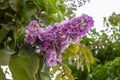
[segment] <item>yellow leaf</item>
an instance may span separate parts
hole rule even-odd
[[[56,76],[55,80],[61,80],[63,74],[61,73],[60,73]]]
[[[86,66],[89,73],[90,71],[90,63],[88,62],[86,62]]]
[[[66,80],[65,76],[63,76],[62,80]]]
[[[94,59],[92,54],[90,50],[88,48],[87,51],[87,55],[91,64],[95,63],[94,62]]]
[[[72,58],[74,58],[74,54],[70,52],[66,52],[62,54],[62,58],[63,60],[67,59],[71,57]]]
[[[88,57],[86,52],[86,48],[85,47],[81,47],[81,50],[82,54],[86,60]]]
[[[51,73],[54,74],[55,74],[58,69],[60,68],[60,64],[56,64],[58,65],[52,67],[52,69]]]
[[[81,68],[80,67],[80,56],[78,55],[76,55],[76,57],[77,69]]]
[[[94,63],[94,59],[92,54],[90,50],[88,48],[82,47],[81,46],[81,51],[83,55],[85,58],[85,59],[89,59],[90,63],[93,64]]]
[[[71,73],[71,69],[66,65],[63,65],[63,67],[65,71],[65,73]]]
[[[65,50],[70,52],[73,53],[77,53],[79,50],[79,46],[76,44],[72,44]]]
[[[66,74],[69,79],[70,80],[75,80],[72,74],[68,73],[66,73]]]

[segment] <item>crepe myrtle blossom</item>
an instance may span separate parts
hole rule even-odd
[[[41,51],[45,52],[45,57],[47,64],[51,67],[57,65],[58,61],[60,63],[62,62],[62,58],[61,54],[58,55],[57,51],[58,49],[61,53],[70,45],[67,43],[71,43],[74,44],[75,43],[89,31],[92,26],[95,26],[93,25],[94,23],[93,18],[87,15],[84,14],[79,17],[76,17],[72,19],[65,22],[60,23],[56,23],[52,26],[49,25],[46,29],[40,27],[39,23],[35,20],[31,21],[26,27],[26,33],[25,42],[28,44],[33,45],[31,44],[36,44],[37,47],[36,48],[35,52],[40,53]]]
[[[47,52],[46,59],[46,60],[49,66],[51,67],[57,65],[57,55],[55,50],[51,49]]]
[[[26,35],[25,42],[28,43],[34,44],[35,43],[38,36],[39,35],[43,33],[44,31],[44,29],[40,27],[39,23],[35,20],[31,21],[26,27]]]

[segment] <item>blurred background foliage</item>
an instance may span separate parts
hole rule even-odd
[[[120,78],[120,46],[119,48],[120,44],[120,14],[113,13],[112,15],[107,18],[105,16],[103,19],[104,25],[103,23],[104,29],[99,32],[96,31],[96,29],[91,29],[93,30],[89,31],[88,35],[82,38],[81,43],[86,45],[91,51],[94,57],[95,64],[94,62],[93,66],[92,64],[90,70],[91,70],[89,74],[86,69],[86,67],[84,71],[83,72],[80,68],[80,70],[78,70],[74,67],[77,67],[76,64],[72,63],[73,64],[69,64],[70,67],[73,72],[73,74],[72,72],[73,76],[77,79],[75,80],[119,80]]]

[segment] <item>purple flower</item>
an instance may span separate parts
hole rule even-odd
[[[31,44],[35,43],[36,39],[37,38],[33,35],[27,34],[25,40],[25,42],[29,44],[30,43]]]
[[[76,36],[75,34],[71,40],[71,43],[75,44],[78,40],[79,39],[79,35],[76,34]]]
[[[58,65],[57,64],[57,62],[61,63],[62,61],[62,56],[61,55],[57,55],[55,50],[51,48],[51,50],[50,48],[47,52],[47,56],[46,59],[47,63],[50,67]]]
[[[46,58],[47,62],[47,63],[50,67],[58,65],[57,64],[56,58],[55,60],[53,57],[52,57],[48,57]],[[54,56],[56,55],[51,55]]]
[[[37,44],[35,45],[40,46],[35,50],[38,54],[41,50],[42,51],[46,52],[46,60],[48,64],[50,67],[55,66],[59,61],[61,64],[62,60],[62,55],[58,55],[56,50],[58,50],[62,52],[60,53],[64,52],[64,50],[70,45],[67,43],[71,43],[74,44],[75,43],[89,31],[93,25],[94,21],[93,21],[92,17],[91,17],[87,15],[84,14],[79,17],[76,17],[72,19],[65,22],[60,23],[56,23],[52,26],[49,25],[46,29],[46,30],[40,27],[39,23],[35,20],[31,21],[26,27],[26,35],[25,42],[29,44]]]
[[[44,33],[44,29],[42,27],[41,29],[37,21],[35,20],[31,21],[26,27],[26,35],[25,42],[27,43],[31,43],[32,44],[36,42],[37,37],[41,36],[39,35],[43,33]]]
[[[26,27],[27,31],[28,31],[32,33],[34,33],[38,32],[40,27],[37,21],[35,20],[31,21]]]
[[[60,64],[62,61],[62,56],[60,55],[57,56],[57,60]]]
[[[58,65],[57,64],[57,55],[55,50],[53,49],[49,49],[47,52],[47,57],[46,58],[47,62],[50,67]]]

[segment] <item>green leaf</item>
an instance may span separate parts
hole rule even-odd
[[[7,41],[4,42],[4,46],[5,44],[4,48],[6,53],[9,54],[14,54],[16,52],[14,50],[10,49],[9,45],[12,40],[9,36],[7,40]]]
[[[9,67],[12,74],[13,79],[16,80],[22,80],[20,79],[25,80],[33,80],[31,79],[30,78],[26,72],[21,66],[18,62],[17,59],[18,58],[12,58],[10,61]]]
[[[4,28],[0,29],[0,44],[2,41],[6,36],[9,31]]]
[[[16,42],[17,44],[16,43],[17,47],[21,48],[20,49],[24,46],[24,42],[25,34],[20,34],[16,35],[17,40]],[[24,49],[24,48],[23,47],[23,49]]]
[[[32,6],[27,8],[26,7],[25,11],[27,18],[31,17],[33,15],[37,15],[35,14],[37,10],[36,9],[34,6]]]
[[[47,70],[46,72],[42,72],[40,73],[41,79],[42,80],[50,80],[49,72]]]
[[[59,7],[63,15],[64,14],[66,13],[66,9],[65,5],[60,5]]]
[[[32,1],[38,8],[42,7],[44,10],[45,7],[45,3],[49,1],[47,0],[32,0]]]
[[[0,9],[7,9],[9,7],[9,4],[7,0],[5,1],[4,2],[2,0],[0,0],[1,2],[0,2]],[[3,3],[2,2],[3,2]]]
[[[28,54],[20,56],[13,57],[12,56],[9,64],[9,67],[12,74],[14,80],[34,80],[35,78],[35,74],[37,73],[39,66],[39,58],[34,54],[29,54],[27,55]]]
[[[0,68],[0,80],[6,80],[5,76],[1,67]]]
[[[31,1],[26,1],[25,5],[24,3],[24,9],[23,7],[22,12],[21,16],[22,14],[22,19],[23,21],[27,20],[30,20],[28,19],[32,17],[30,16],[36,15],[38,11],[37,8],[34,3],[35,3],[34,0],[32,4]],[[39,7],[39,12],[41,10]],[[26,20],[24,20],[24,19],[25,19]]]
[[[119,26],[120,20],[120,14],[113,13],[109,18],[108,20],[111,25],[114,26]]]
[[[0,52],[0,65],[8,65],[9,64],[10,56],[10,55],[5,53],[4,49],[1,49]],[[1,79],[0,78],[0,80],[1,80]]]
[[[58,7],[62,14],[65,14],[66,12],[66,6],[62,3],[59,1],[57,1],[56,4],[57,8]]]
[[[57,15],[56,20],[57,22],[61,22],[63,19],[63,15],[59,12]]]
[[[48,16],[50,17],[54,14],[58,12],[58,10],[57,6],[56,6],[54,1],[52,0],[48,0],[48,4],[47,2],[45,6],[46,6],[46,11]]]
[[[19,0],[9,0],[10,7],[15,11],[18,11],[19,9]]]

